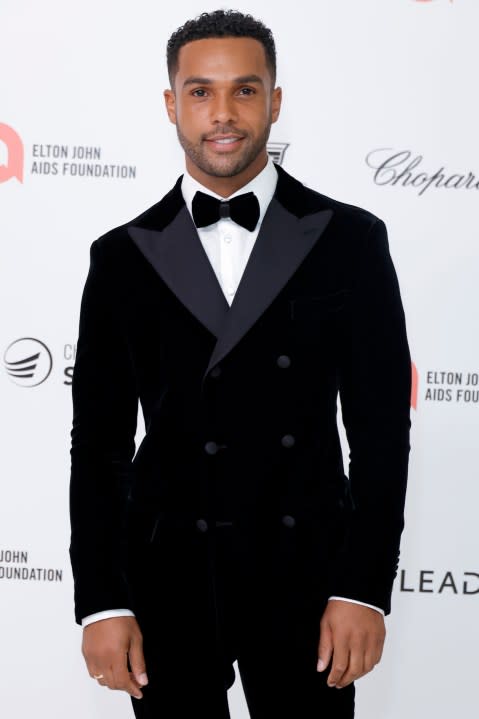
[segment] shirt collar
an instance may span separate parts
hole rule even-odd
[[[185,170],[182,180],[181,189],[185,203],[192,216],[192,203],[195,192],[200,191],[222,200],[230,199],[240,194],[253,191],[259,201],[260,209],[259,225],[261,223],[275,192],[278,178],[278,174],[275,168],[271,157],[268,157],[268,161],[264,169],[249,182],[227,198],[222,197],[204,186],[196,180]]]

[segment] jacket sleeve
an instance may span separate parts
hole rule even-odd
[[[128,595],[122,573],[123,511],[131,475],[131,464],[134,453],[138,406],[138,395],[127,343],[120,324],[111,275],[112,269],[102,256],[103,249],[97,240],[90,247],[90,267],[82,295],[76,357],[72,384],[73,418],[71,436],[70,516],[71,522],[70,556],[73,570],[76,620],[79,625],[83,617],[103,610],[129,607]]]
[[[336,569],[332,594],[351,598],[383,608],[386,614],[390,613],[392,586],[398,569],[400,538],[404,525],[404,510],[410,446],[409,442],[410,420],[411,362],[406,332],[405,320],[396,273],[390,256],[386,228],[382,220],[376,220],[371,226],[360,257],[354,286],[340,374],[340,394],[343,419],[350,450],[349,476],[353,507],[348,535]]]

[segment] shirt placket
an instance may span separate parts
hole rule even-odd
[[[219,221],[218,227],[220,242],[220,266],[221,282],[224,293],[229,304],[232,303],[237,287],[237,269],[235,259],[234,232],[231,219],[224,219]]]

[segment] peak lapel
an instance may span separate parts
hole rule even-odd
[[[128,232],[138,248],[168,286],[188,310],[215,336],[219,338],[229,307],[210,262],[205,252],[186,206],[184,204],[169,224],[160,231],[136,226],[129,227]]]
[[[333,213],[331,209],[324,210],[299,218],[290,212],[274,197],[270,204],[263,220],[259,234],[252,251],[234,299],[225,319],[224,324],[212,354],[205,374],[226,356],[252,326],[272,302],[311,250],[327,226]]]

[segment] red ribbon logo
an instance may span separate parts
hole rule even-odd
[[[5,143],[7,150],[7,160],[6,164],[0,164],[0,183],[7,181],[13,177],[17,178],[20,183],[23,183],[24,150],[22,141],[19,135],[8,125],[0,123],[0,143]]]

